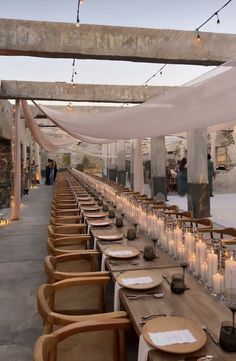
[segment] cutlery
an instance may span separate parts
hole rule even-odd
[[[120,241],[106,240],[108,241],[100,241],[99,239],[99,243],[103,245],[110,243],[115,244],[121,244],[124,242],[122,240]]]
[[[126,297],[130,299],[131,300],[135,300],[140,298],[153,296],[155,298],[160,298],[164,297],[164,292],[160,291],[162,292],[149,293],[140,295],[127,295]]]
[[[168,277],[167,275],[163,274],[162,275],[163,279],[165,279],[170,286],[171,282]]]
[[[212,332],[206,325],[202,324],[201,326],[204,331],[209,335],[213,342],[217,345],[219,344],[219,342],[215,337]]]
[[[183,359],[179,359],[176,361],[209,361],[214,359],[215,358],[211,355],[207,355],[203,356],[197,355],[199,356],[189,356]]]
[[[169,312],[171,313],[152,313],[142,316],[142,319],[146,320],[147,319],[154,316],[160,316],[158,317],[163,316],[173,316],[173,312]]]
[[[109,263],[113,265],[117,265],[118,266],[123,264],[130,265],[136,265],[139,263],[139,259],[138,261],[134,261],[130,263],[127,259],[127,261],[115,261],[109,260]]]

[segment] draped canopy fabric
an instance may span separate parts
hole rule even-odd
[[[104,139],[127,139],[142,138],[150,136],[163,136],[169,134],[175,134],[184,131],[212,125],[227,124],[227,126],[235,124],[236,114],[236,103],[235,99],[236,83],[236,61],[229,61],[211,71],[184,85],[168,91],[138,106],[122,109],[118,111],[94,114],[87,114],[80,112],[67,112],[67,113],[52,109],[42,105],[38,106],[49,119],[73,136],[80,135]]]
[[[67,136],[67,138],[62,140],[63,139],[57,139],[54,137],[49,136],[43,133],[35,121],[29,107],[27,103],[27,101],[23,100],[21,102],[24,113],[27,123],[34,138],[39,145],[43,148],[48,151],[54,151],[68,146],[75,142],[76,140],[70,136]]]
[[[70,120],[70,118],[68,122],[67,118],[71,111],[70,109],[70,112],[60,111],[59,112],[61,116],[61,120],[59,120],[55,117],[53,116],[51,117],[45,110],[45,109],[52,110],[42,105],[37,104],[34,100],[33,102],[50,120],[60,128],[69,134],[73,137],[82,141],[83,142],[93,144],[107,144],[112,142],[112,140],[110,139],[106,139],[100,138],[100,139],[80,134],[79,125],[74,124],[71,124]]]

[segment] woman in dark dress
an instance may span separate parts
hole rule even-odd
[[[46,165],[46,173],[45,171],[46,175],[45,185],[46,183],[46,185],[50,185],[50,177],[51,165],[51,161],[49,158],[48,161]]]
[[[177,181],[178,189],[178,193],[180,196],[184,196],[187,192],[187,169],[186,164],[187,166],[187,160],[186,158],[182,158],[182,159],[179,166],[178,177],[178,183]]]

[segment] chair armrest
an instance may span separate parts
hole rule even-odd
[[[111,319],[124,318],[128,316],[127,312],[123,311],[118,311],[116,312],[112,312],[96,314],[86,315],[77,315],[79,316],[74,315],[70,315],[60,314],[56,312],[49,312],[47,316],[48,321],[51,323],[63,326],[73,323],[78,322],[80,322],[92,320],[106,320]]]

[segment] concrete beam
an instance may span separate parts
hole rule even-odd
[[[76,106],[72,106],[73,111],[80,111],[88,113],[96,113],[113,111],[122,109],[119,107],[121,106]],[[33,116],[35,118],[41,121],[43,125],[51,124],[51,123],[48,119],[46,123],[45,120],[47,118],[44,113],[43,113],[34,105],[30,105],[30,109]],[[63,105],[50,105],[50,108],[56,110],[63,111],[67,108],[67,104]],[[21,110],[21,118],[25,118],[25,116],[22,107]]]
[[[71,83],[55,82],[41,82],[21,81],[1,80],[0,98],[5,99],[25,99],[44,100],[90,102],[124,103],[142,103],[153,97],[161,94],[168,89],[174,88],[173,87],[155,86],[133,86],[111,85],[80,84],[76,84],[73,87]]]
[[[228,60],[236,57],[236,34],[231,34],[212,33],[206,32],[200,32],[201,40],[197,40],[195,31],[189,31],[140,28],[107,26],[83,24],[78,27],[71,23],[62,23],[7,19],[0,19],[0,55],[16,55],[55,58],[101,59],[108,60],[122,60],[138,62],[161,63],[175,63],[205,65],[218,65]]]

